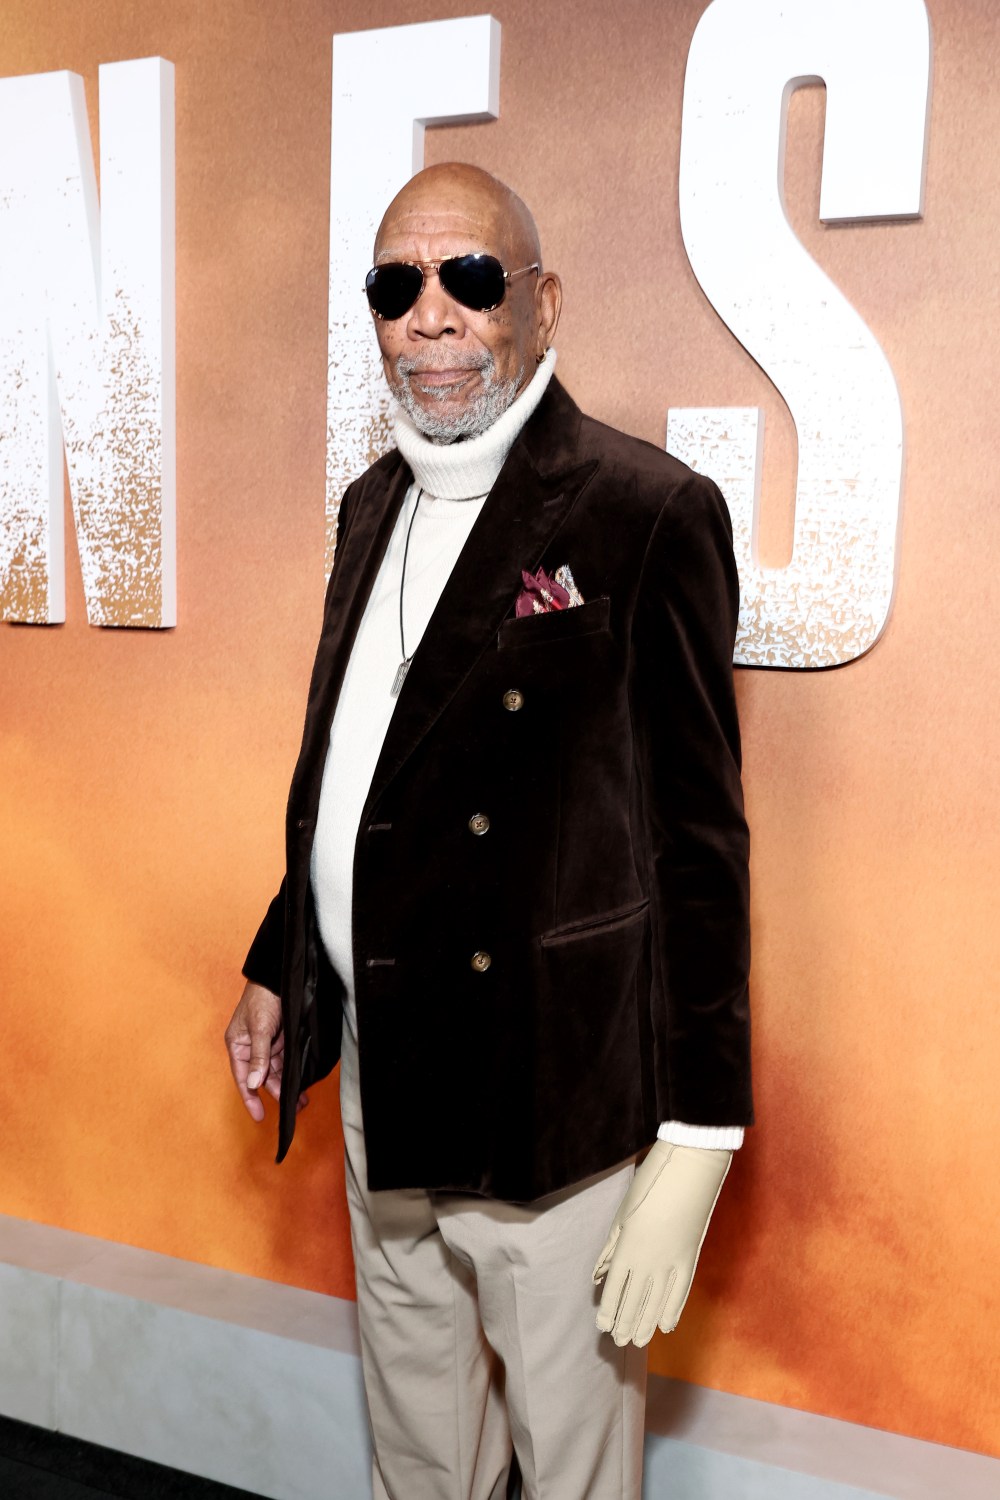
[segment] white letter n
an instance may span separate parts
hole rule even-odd
[[[100,66],[99,74],[101,197],[98,201],[82,78],[61,72],[0,80],[0,613],[5,620],[54,624],[65,619],[62,450],[64,445],[88,614],[91,625],[163,627],[175,624],[174,106],[172,65],[159,57]]]

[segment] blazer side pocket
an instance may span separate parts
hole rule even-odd
[[[552,947],[562,945],[593,936],[611,932],[634,923],[644,916],[650,903],[645,898],[639,901],[594,918],[587,918],[562,925],[542,934],[539,940],[542,947]]]

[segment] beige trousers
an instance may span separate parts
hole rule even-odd
[[[368,1191],[355,1049],[346,1030],[340,1096],[346,1147],[346,1176],[356,1270],[363,1366],[373,1442],[374,1500],[506,1500],[513,1451],[517,1453],[525,1500],[640,1500],[647,1350],[620,1349],[594,1326],[600,1291],[591,1284],[592,1269],[635,1168],[631,1162],[527,1206],[416,1190]]]

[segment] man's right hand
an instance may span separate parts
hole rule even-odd
[[[260,1122],[264,1117],[264,1105],[256,1090],[264,1087],[275,1099],[279,1100],[284,1051],[280,997],[261,985],[248,981],[224,1035],[232,1073],[243,1103],[254,1120]],[[297,1112],[308,1104],[308,1095],[303,1092],[298,1099]]]

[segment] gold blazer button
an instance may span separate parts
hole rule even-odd
[[[518,711],[524,705],[524,696],[519,690],[513,689],[504,693],[502,701],[504,708],[511,712]]]
[[[489,953],[484,951],[476,951],[470,960],[472,968],[479,973],[484,973],[490,966],[492,961]]]
[[[490,820],[487,814],[481,813],[475,813],[468,821],[468,828],[475,835],[483,835],[490,828]]]

